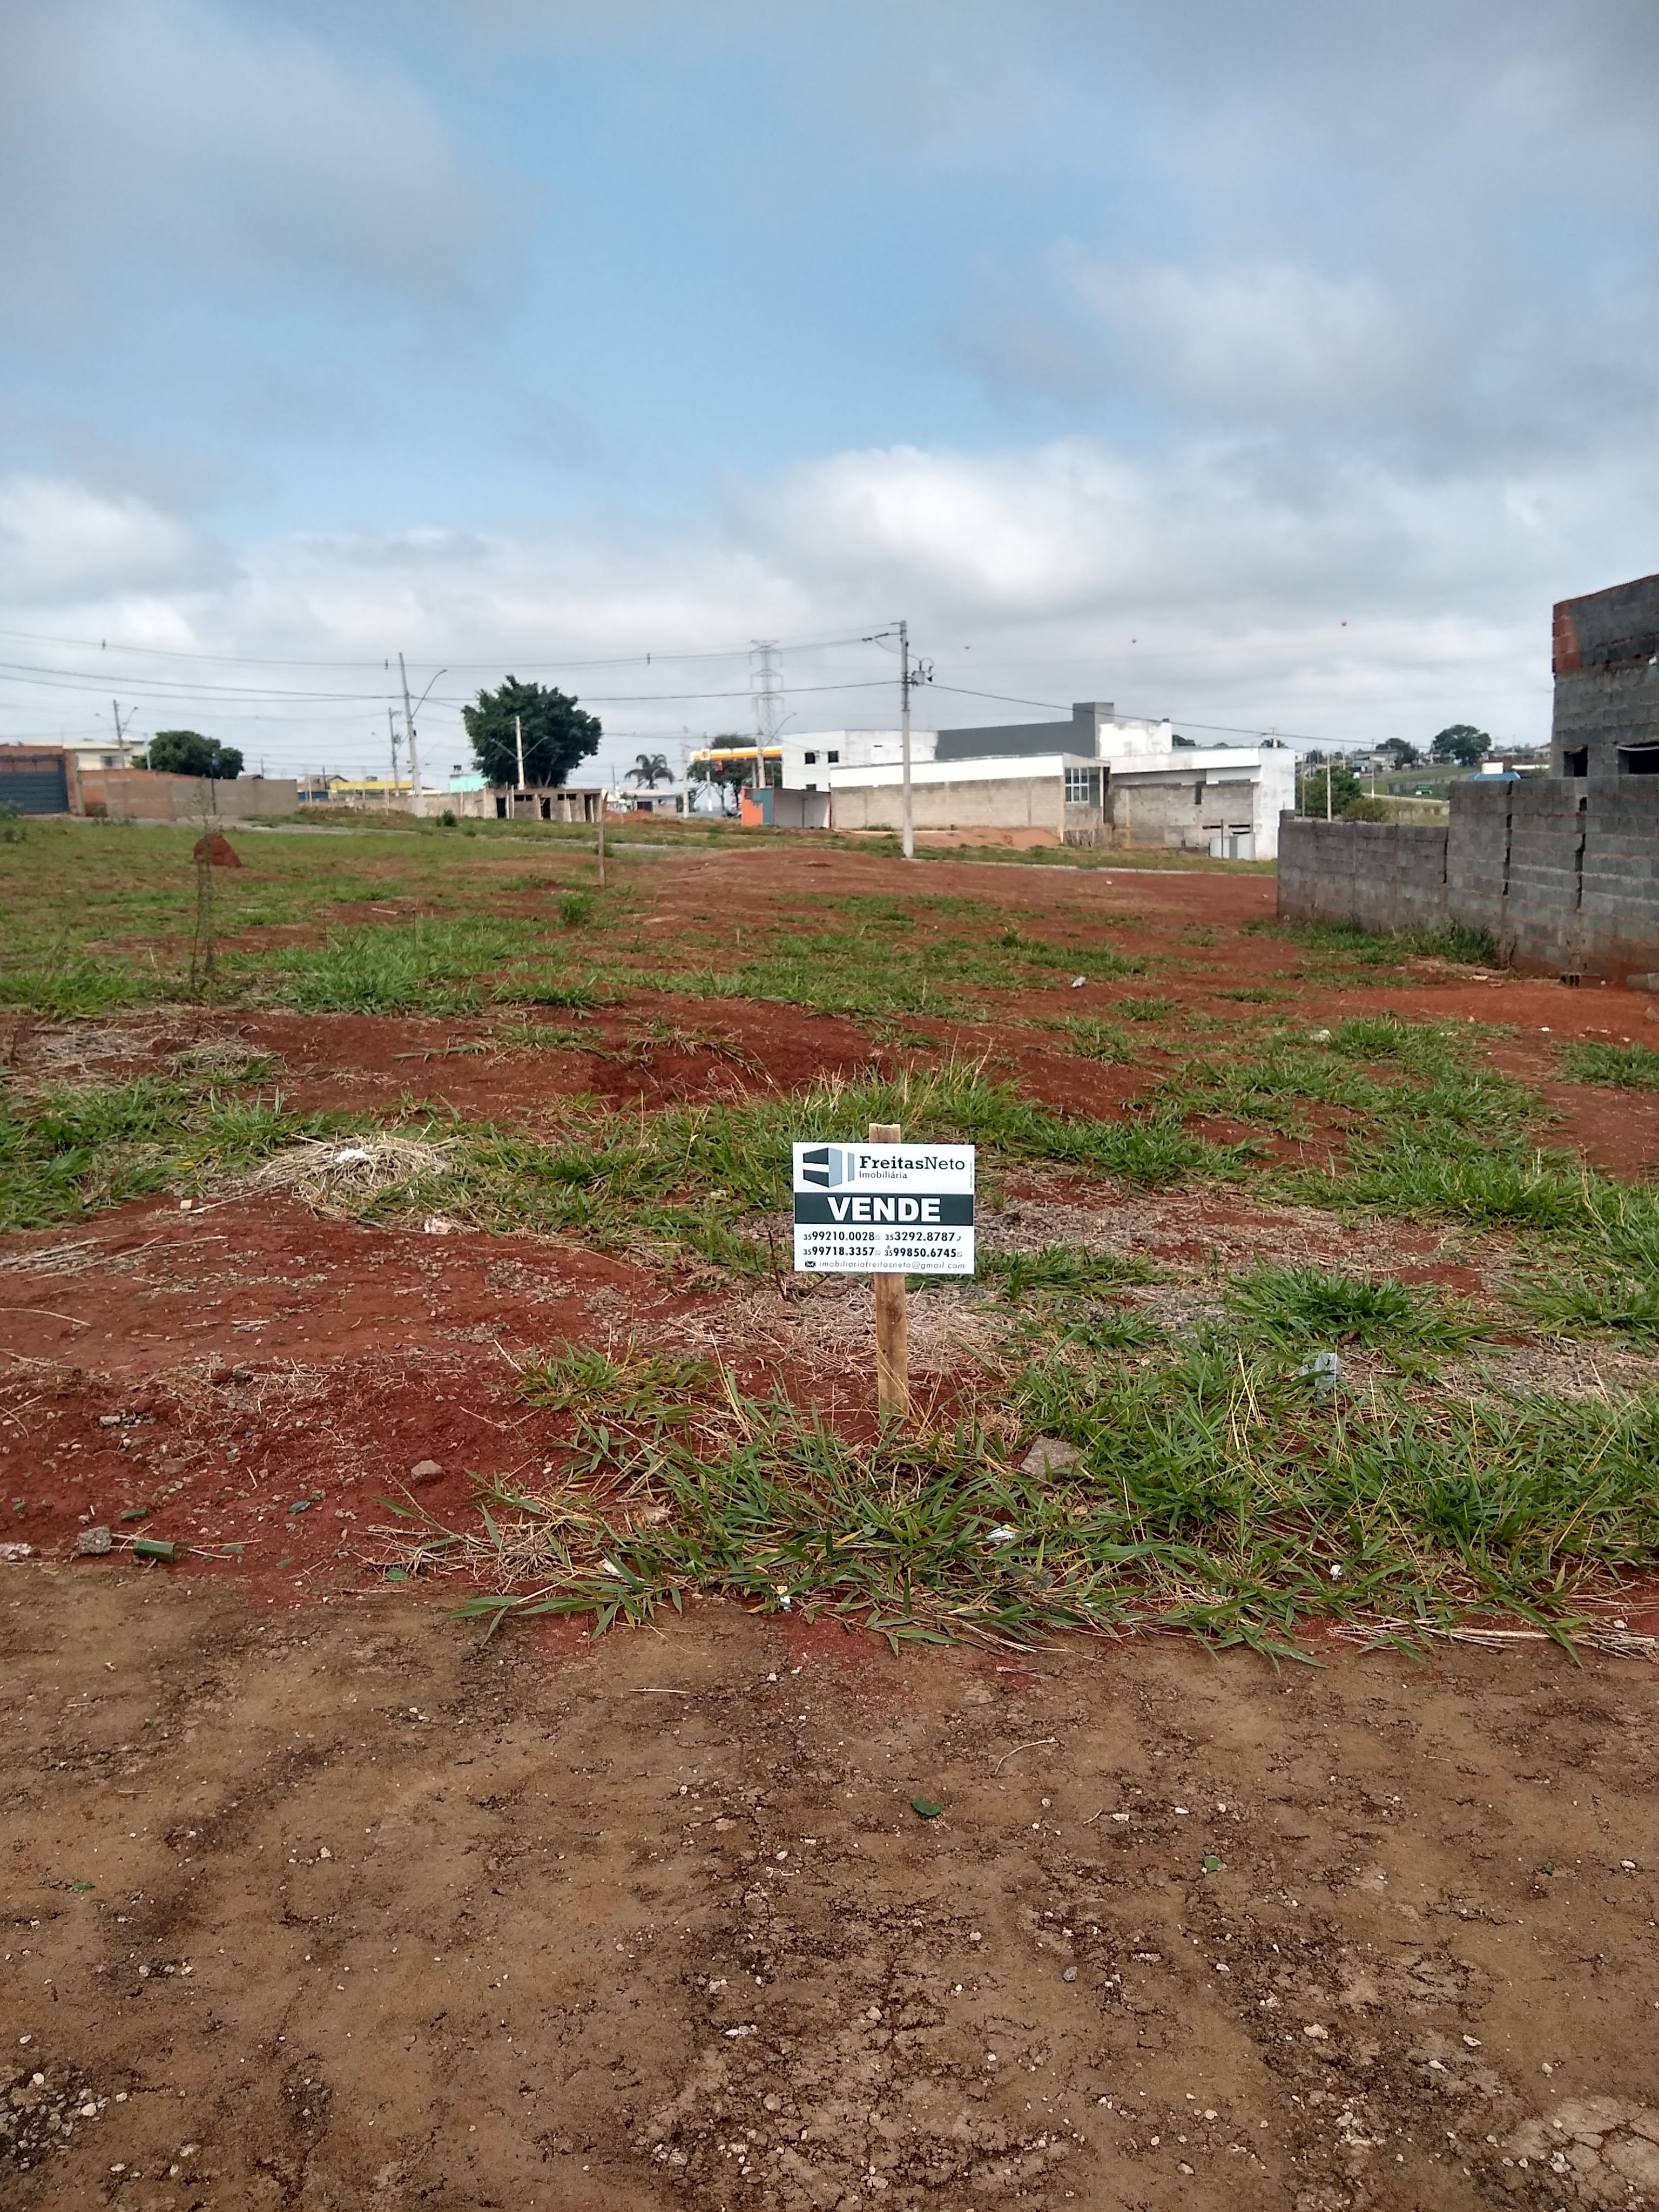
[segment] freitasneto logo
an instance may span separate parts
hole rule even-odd
[[[805,1182],[821,1188],[833,1188],[854,1179],[855,1172],[853,1156],[847,1148],[836,1146],[826,1146],[808,1150],[803,1156],[802,1176]]]

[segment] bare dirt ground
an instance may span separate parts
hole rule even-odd
[[[5,2201],[20,2206],[234,2207],[983,2207],[1637,2205],[1659,2198],[1652,1801],[1658,1744],[1650,1674],[1638,1663],[1454,1651],[1433,1666],[1335,1651],[1318,1672],[1173,1645],[1066,1649],[1023,1662],[953,1653],[890,1658],[870,1639],[766,1623],[711,1605],[662,1634],[479,1644],[409,1601],[261,1616],[227,1588],[53,1567],[9,1585],[3,1620],[8,1715]]]
[[[1639,1661],[1453,1647],[1427,1664],[1327,1642],[1307,1668],[1169,1644],[1064,1644],[1034,1656],[912,1650],[707,1603],[659,1632],[511,1631],[489,1644],[444,1616],[445,1590],[385,1583],[382,1498],[405,1486],[437,1515],[544,1464],[556,1425],[515,1395],[525,1352],[556,1341],[717,1347],[745,1386],[773,1382],[866,1418],[867,1316],[843,1285],[723,1293],[559,1241],[354,1225],[277,1195],[232,1195],[187,1212],[162,1198],[0,1243],[0,1509],[38,1557],[0,1565],[0,1847],[8,1875],[0,1973],[0,2205],[173,2212],[512,2206],[981,2212],[981,2208],[1659,2207],[1656,1674]],[[372,1108],[411,1094],[525,1127],[579,1091],[647,1107],[906,1063],[916,1051],[834,1017],[642,991],[583,1025],[594,1049],[514,1053],[483,1022],[167,1011],[38,1040],[113,1076],[205,1042],[268,1054],[296,1103]],[[1480,1292],[1504,1263],[1501,1240],[1426,1224],[1363,1224],[1201,1188],[1141,1195],[1036,1172],[1007,1180],[993,1242],[1081,1241],[1158,1260],[1167,1279],[1142,1296],[1188,1311],[1262,1252]],[[1267,879],[929,865],[919,886],[1015,909],[1022,926],[1079,936],[1182,958],[1146,982],[1057,984],[1018,1011],[1107,1017],[1124,994],[1152,988],[1220,1021],[1252,1011],[1223,992],[1281,987],[1287,947],[1237,928],[1273,909]],[[1298,1021],[1384,1012],[1502,1024],[1501,1066],[1546,1083],[1560,1037],[1656,1040],[1636,994],[1428,969],[1405,986],[1287,990]],[[795,890],[893,891],[894,863],[758,854],[651,863],[654,914],[757,931]],[[914,1025],[1057,1104],[1109,1115],[1146,1076],[1077,1060],[994,1010],[983,1022]],[[1659,1100],[1558,1085],[1561,1139],[1626,1174],[1659,1164]],[[947,1397],[983,1319],[951,1290],[915,1301],[922,1387]],[[171,1568],[68,1557],[82,1528],[119,1521],[216,1553]],[[1651,1362],[1617,1350],[1561,1358],[1558,1389],[1646,1380]]]

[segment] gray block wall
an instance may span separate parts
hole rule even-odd
[[[1504,883],[1501,921],[1495,933],[1502,957],[1523,971],[1582,972],[1590,958],[1582,919],[1582,885],[1590,793],[1583,779],[1534,778],[1503,787],[1509,799],[1507,877]],[[1452,836],[1458,835],[1459,816],[1454,811]]]
[[[1538,777],[1514,781],[1469,781],[1453,786],[1449,822],[1444,830],[1406,824],[1328,823],[1286,816],[1281,821],[1278,910],[1284,918],[1358,921],[1376,930],[1403,930],[1449,921],[1488,931],[1504,960],[1523,972],[1620,976],[1659,971],[1659,779],[1626,778],[1607,783],[1577,778]]]
[[[1659,971],[1659,781],[1644,777],[1590,791],[1587,812],[1581,917],[1585,973],[1629,974]]]
[[[1352,920],[1377,931],[1441,926],[1446,917],[1447,830],[1440,825],[1325,822],[1285,814],[1280,819],[1278,912],[1285,918],[1340,921]]]

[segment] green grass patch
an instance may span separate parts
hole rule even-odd
[[[1577,1337],[1608,1332],[1649,1342],[1659,1338],[1659,1279],[1634,1277],[1614,1271],[1599,1275],[1579,1273],[1552,1273],[1522,1281],[1510,1290],[1510,1299],[1533,1326],[1548,1334]]]
[[[1393,1352],[1455,1352],[1483,1332],[1480,1322],[1467,1306],[1389,1279],[1374,1279],[1267,1263],[1229,1284],[1224,1304],[1238,1325],[1251,1337],[1287,1351],[1351,1345]]]
[[[1371,931],[1357,921],[1297,921],[1275,917],[1246,921],[1239,926],[1245,934],[1270,937],[1300,947],[1310,954],[1364,966],[1399,964],[1411,958],[1433,957],[1455,963],[1489,967],[1498,964],[1498,946],[1489,933],[1457,925],[1395,933]]]
[[[1011,1377],[1008,1396],[1030,1431],[1066,1437],[1083,1456],[1065,1475],[1024,1475],[1022,1445],[975,1428],[850,1442],[790,1405],[733,1399],[692,1420],[579,1415],[570,1450],[576,1479],[538,1494],[489,1492],[483,1527],[458,1532],[410,1510],[404,1556],[414,1567],[464,1566],[499,1579],[459,1610],[495,1626],[514,1614],[588,1613],[599,1626],[647,1621],[690,1593],[720,1593],[763,1611],[852,1621],[899,1643],[968,1638],[1023,1646],[1059,1629],[1186,1628],[1216,1641],[1285,1652],[1305,1624],[1382,1620],[1407,1633],[1494,1616],[1539,1624],[1569,1640],[1581,1597],[1650,1565],[1659,1535],[1659,1498],[1650,1472],[1659,1445],[1659,1395],[1611,1404],[1532,1399],[1442,1407],[1396,1383],[1317,1403],[1291,1369],[1218,1337],[1160,1364],[1092,1356],[1067,1342]]]
[[[375,1015],[413,1012],[456,1013],[497,1002],[592,1006],[601,996],[594,981],[553,973],[552,948],[535,926],[493,916],[422,920],[410,925],[352,927],[338,932],[320,948],[283,951],[261,964],[280,971],[277,1000],[302,1012]]]
[[[346,1117],[295,1114],[284,1109],[276,1096],[247,1097],[209,1078],[145,1079],[120,1085],[64,1087],[25,1101],[0,1098],[0,1231],[37,1229],[83,1218],[155,1190],[183,1183],[191,1187],[254,1164],[288,1145],[343,1127]]]
[[[1146,957],[1122,954],[1106,945],[1061,945],[1009,928],[996,941],[1000,947],[1017,953],[1026,965],[1037,969],[1057,969],[1098,981],[1145,974],[1150,963]]]
[[[988,1251],[981,1255],[978,1268],[979,1278],[999,1285],[1002,1297],[1013,1304],[1034,1294],[1091,1292],[1128,1284],[1156,1280],[1158,1270],[1150,1262],[1134,1256],[1095,1251],[1075,1246],[1050,1243],[1031,1253]]]
[[[1557,1055],[1560,1074],[1567,1080],[1604,1087],[1659,1091],[1659,1050],[1638,1044],[1616,1044],[1593,1042],[1566,1044]]]
[[[591,1420],[606,1416],[633,1421],[672,1422],[686,1419],[690,1407],[719,1390],[719,1376],[711,1362],[645,1352],[630,1344],[620,1357],[614,1358],[593,1347],[566,1345],[526,1366],[520,1394],[528,1403],[556,1411],[577,1411]]]
[[[178,994],[179,980],[150,963],[130,962],[76,951],[62,951],[35,959],[21,959],[0,968],[0,1006],[55,1020],[96,1018],[130,1006],[154,1002]]]
[[[1144,1188],[1160,1188],[1192,1175],[1235,1176],[1246,1148],[1212,1146],[1158,1115],[1115,1123],[1056,1115],[969,1064],[952,1062],[927,1073],[821,1085],[804,1092],[642,1115],[613,1111],[584,1099],[559,1101],[563,1127],[550,1139],[475,1125],[404,1122],[402,1133],[445,1144],[444,1165],[417,1184],[399,1185],[362,1201],[363,1218],[395,1218],[412,1210],[439,1212],[480,1228],[572,1235],[596,1246],[694,1258],[749,1273],[787,1266],[790,1144],[804,1136],[856,1142],[872,1121],[902,1123],[909,1140],[971,1142],[984,1148],[983,1169],[992,1172],[1000,1161],[1049,1161]]]
[[[1073,1017],[1042,1025],[1059,1030],[1066,1038],[1067,1048],[1073,1054],[1108,1065],[1136,1065],[1144,1061],[1147,1048],[1146,1038],[1133,1036],[1117,1025],[1089,1017]]]

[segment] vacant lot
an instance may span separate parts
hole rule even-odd
[[[7,2202],[51,2206],[927,2206],[1659,2204],[1652,1829],[1659,1302],[1659,1033],[1640,994],[1510,978],[1478,941],[1280,929],[1260,872],[998,865],[729,836],[626,845],[600,890],[585,846],[557,833],[236,834],[242,867],[198,878],[182,833],[52,825],[0,847],[0,1427],[5,1681]],[[981,1274],[912,1292],[916,1424],[880,1430],[866,1289],[788,1273],[787,1145],[880,1121],[981,1146]]]

